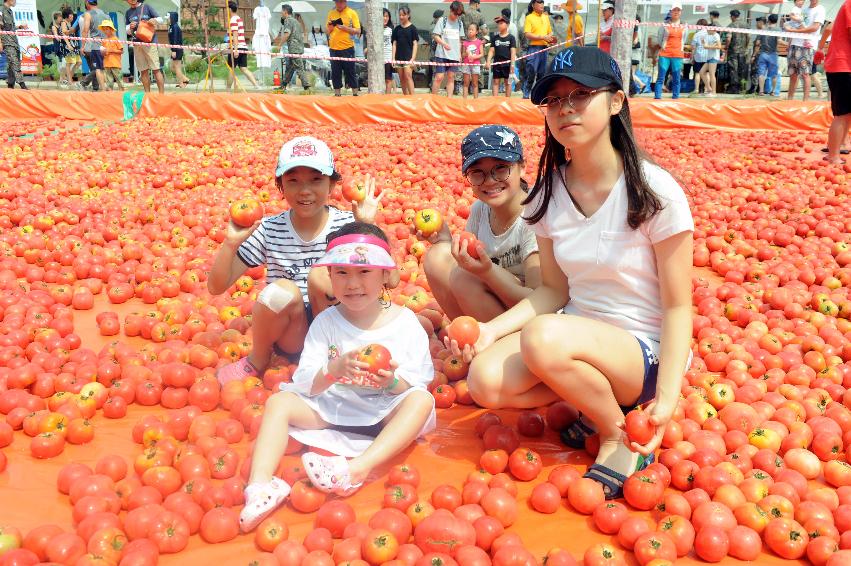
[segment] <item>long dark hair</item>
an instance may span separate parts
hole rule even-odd
[[[619,113],[610,119],[610,140],[614,148],[622,156],[628,200],[627,222],[632,229],[636,229],[662,209],[662,203],[647,181],[643,169],[643,162],[653,160],[642,151],[635,140],[627,98],[625,96]],[[529,216],[524,218],[529,224],[534,224],[543,219],[553,195],[553,179],[557,169],[568,162],[565,153],[565,148],[554,138],[545,120],[545,145],[540,159],[534,186],[523,204],[528,204],[534,201],[542,191],[541,205]]]
[[[383,15],[387,15],[388,19],[387,25],[383,27],[386,27],[393,28],[392,14],[389,9],[385,8],[383,8]]]

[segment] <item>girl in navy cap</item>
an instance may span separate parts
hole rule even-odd
[[[621,497],[624,479],[649,463],[678,404],[684,370],[688,362],[692,329],[691,280],[693,222],[684,192],[671,175],[640,152],[633,135],[630,114],[618,65],[609,55],[594,47],[573,47],[556,54],[551,71],[534,85],[530,98],[545,114],[546,138],[535,184],[525,202],[525,216],[538,238],[542,284],[503,315],[481,326],[481,336],[473,351],[482,352],[473,361],[468,380],[473,398],[484,407],[538,407],[564,398],[584,415],[565,435],[567,442],[581,448],[587,435],[599,432],[601,444],[596,460],[586,475],[603,484],[607,498]],[[657,433],[645,446],[625,445],[621,428],[625,410],[645,402]]]
[[[460,243],[458,235],[452,236],[446,223],[432,239],[433,244],[425,257],[424,268],[431,290],[444,312],[451,318],[467,314],[481,321],[487,321],[502,313],[528,295],[540,282],[540,266],[538,258],[536,237],[527,223],[520,217],[527,187],[523,178],[523,149],[519,136],[510,128],[498,125],[486,125],[469,132],[462,143],[462,172],[472,187],[478,199],[472,206],[465,230],[476,236],[480,243],[477,249],[479,258],[473,258]]]

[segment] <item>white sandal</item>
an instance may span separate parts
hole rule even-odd
[[[264,519],[282,504],[291,491],[291,486],[277,477],[273,477],[269,483],[251,483],[244,489],[245,504],[240,514],[240,529],[245,533],[252,531]]]
[[[312,484],[321,491],[342,496],[350,495],[359,489],[364,484],[352,484],[348,462],[346,458],[342,456],[325,457],[310,451],[301,456],[304,468]]]

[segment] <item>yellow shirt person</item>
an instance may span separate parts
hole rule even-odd
[[[359,30],[361,26],[358,15],[356,11],[346,6],[340,11],[336,8],[329,11],[327,19],[330,28],[333,21],[342,20],[342,24],[347,27]],[[354,42],[351,34],[334,26],[329,32],[328,46],[330,50],[342,50],[354,47]]]
[[[584,46],[584,22],[582,16],[578,12],[582,7],[577,0],[570,0],[563,5],[563,9],[568,13],[567,40],[566,48],[575,45]]]
[[[533,12],[526,15],[524,27],[524,33],[536,36],[548,36],[553,35],[553,32],[549,17],[546,13],[539,13]],[[529,45],[538,46],[544,46],[548,45],[548,41],[541,39],[529,40]]]

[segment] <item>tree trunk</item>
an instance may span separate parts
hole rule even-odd
[[[384,87],[383,29],[383,19],[382,4],[377,0],[365,0],[366,22],[365,28],[367,39],[368,81],[368,93],[384,93]]]
[[[623,80],[624,91],[628,94],[629,90],[631,73],[631,58],[633,31],[634,26],[624,27],[617,25],[619,21],[624,20],[631,22],[635,20],[637,9],[637,4],[636,0],[615,0],[615,13],[613,17],[616,25],[613,28],[611,47],[611,54],[620,67]]]

